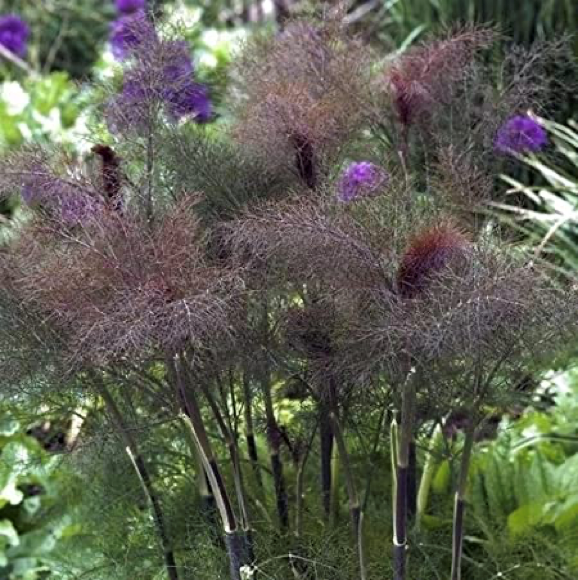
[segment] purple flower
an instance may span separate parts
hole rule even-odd
[[[389,174],[382,168],[370,162],[363,161],[361,162],[353,162],[344,171],[339,181],[337,196],[340,202],[348,202],[357,198],[375,194],[380,188],[386,185],[389,179]]]
[[[189,82],[194,72],[193,63],[190,54],[189,44],[184,41],[168,41],[163,43],[162,50],[164,58],[161,77],[164,84],[185,84]]]
[[[123,16],[112,22],[109,39],[114,57],[118,60],[122,60],[144,44],[156,40],[156,33],[152,24],[147,18],[143,11],[137,11],[135,13]]]
[[[107,124],[111,133],[143,133],[147,128],[154,110],[154,106],[162,97],[158,94],[141,79],[128,76],[125,81],[121,92],[107,102],[106,117]]]
[[[167,91],[165,94],[168,115],[176,120],[186,116],[193,116],[197,122],[205,122],[210,119],[212,112],[211,102],[209,98],[207,88],[201,84],[189,81],[185,86]]]
[[[163,111],[171,120],[179,120],[184,117],[192,117],[198,122],[206,122],[211,118],[212,108],[207,88],[194,80],[194,68],[189,45],[185,40],[171,41],[161,41],[156,35],[153,24],[141,12],[119,19],[116,42],[111,38],[113,50],[118,58],[126,56],[129,50],[133,52],[135,58],[131,60],[125,74],[125,81],[121,92],[108,101],[106,112],[106,120],[110,131],[114,133],[132,133],[141,134],[149,128],[155,121],[159,112]],[[129,22],[121,27],[121,22]]]
[[[530,117],[525,115],[519,115],[511,118],[504,123],[498,131],[495,140],[495,149],[500,152],[506,154],[517,153],[536,152],[541,150],[547,143],[547,137],[546,132],[542,126],[536,121]]]
[[[128,14],[144,9],[147,0],[115,0],[115,4],[118,11],[123,14]]]
[[[15,15],[7,15],[0,17],[0,44],[9,51],[22,58],[26,55],[26,45],[30,32],[28,25],[19,17]]]

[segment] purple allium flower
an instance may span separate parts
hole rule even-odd
[[[26,45],[30,32],[28,25],[22,19],[16,15],[6,15],[0,17],[0,43],[3,47],[21,58],[25,56],[27,47]]]
[[[386,185],[389,179],[389,174],[382,168],[370,162],[364,161],[351,163],[343,173],[338,184],[338,191],[337,196],[340,201],[344,202],[348,202],[357,198],[375,194],[382,186]]]
[[[190,53],[189,43],[183,40],[181,41],[168,41],[163,43],[162,49],[166,56],[166,60],[163,64],[163,69],[161,75],[163,83],[168,85],[178,83],[185,84],[189,82],[194,72],[194,68]]]
[[[134,132],[138,134],[145,131],[150,120],[154,105],[160,101],[161,97],[153,88],[147,86],[142,79],[128,75],[125,81],[121,92],[109,100],[106,111],[106,119],[109,130],[113,133],[123,133]]]
[[[184,86],[165,93],[167,105],[167,111],[170,117],[176,120],[186,116],[192,115],[197,122],[205,122],[210,119],[212,112],[211,102],[209,98],[208,91],[204,85],[190,81]]]
[[[193,117],[198,122],[206,122],[211,118],[212,110],[207,88],[203,85],[194,81],[194,68],[189,45],[185,40],[171,41],[160,41],[156,35],[153,24],[141,13],[136,13],[129,18],[137,18],[136,22],[128,25],[127,34],[122,30],[120,47],[116,45],[117,56],[126,56],[126,44],[132,49],[135,57],[126,71],[122,91],[107,103],[106,120],[110,131],[114,133],[141,133],[148,128],[162,109],[171,120],[179,120],[184,117]],[[142,34],[138,28],[144,24],[144,30]]]
[[[495,149],[502,153],[517,153],[536,152],[541,150],[547,143],[547,137],[546,132],[542,126],[536,121],[530,117],[525,115],[519,115],[511,118],[502,125],[498,131],[495,141]]]
[[[118,11],[123,14],[128,14],[144,9],[147,0],[115,0],[115,4]]]
[[[137,11],[135,13],[123,16],[112,22],[109,39],[114,57],[119,60],[126,58],[132,52],[148,41],[156,39],[156,33],[153,25],[147,18],[143,11]]]

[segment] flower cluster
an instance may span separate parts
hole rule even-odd
[[[0,44],[7,50],[21,58],[25,56],[27,47],[27,42],[30,32],[28,25],[22,19],[16,15],[0,16]]]
[[[501,153],[510,154],[514,153],[521,154],[531,152],[539,152],[547,143],[547,137],[546,132],[542,126],[536,121],[527,115],[517,115],[506,121],[499,129],[495,139],[495,149]]]
[[[144,10],[146,4],[146,0],[115,0],[115,4],[118,12],[121,14],[130,14],[136,12],[140,10]]]
[[[107,121],[111,130],[116,133],[130,131],[143,132],[151,124],[152,118],[162,107],[170,119],[177,121],[185,117],[193,117],[198,122],[207,122],[213,113],[207,87],[195,81],[193,64],[188,43],[181,40],[163,40],[159,38],[152,24],[143,13],[137,12],[127,17],[113,47],[115,54],[124,58],[130,55],[135,57],[126,73],[121,92],[108,102]]]
[[[337,196],[340,201],[345,202],[349,202],[355,199],[365,197],[376,194],[389,180],[389,174],[382,168],[370,162],[364,161],[360,162],[353,162],[346,168],[341,177],[338,186]]]
[[[109,40],[114,57],[118,60],[122,60],[130,56],[133,52],[139,48],[143,48],[149,42],[156,40],[156,34],[153,25],[148,19],[144,11],[140,10],[132,13],[123,15],[111,23]]]

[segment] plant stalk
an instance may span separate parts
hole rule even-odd
[[[236,439],[224,419],[217,403],[211,392],[206,385],[201,385],[201,389],[210,406],[229,453],[230,458],[233,471],[233,477],[237,500],[240,512],[240,519],[243,532],[246,551],[247,561],[243,561],[242,564],[252,563],[255,559],[252,541],[252,532],[249,520],[248,510],[245,495],[242,471],[238,448]]]
[[[242,379],[243,386],[245,435],[247,444],[247,448],[249,457],[257,484],[261,490],[263,487],[262,475],[260,469],[256,442],[254,432],[252,409],[252,396],[250,386],[249,378],[245,372]]]
[[[271,374],[267,350],[269,339],[269,327],[267,303],[265,299],[262,314],[262,334],[265,346],[260,367],[260,374],[259,381],[264,400],[265,408],[267,437],[269,449],[270,460],[274,483],[277,510],[280,526],[284,532],[289,528],[289,506],[283,471],[283,464],[280,456],[281,448],[281,433],[275,415],[271,390]]]
[[[333,429],[333,433],[339,454],[347,489],[353,536],[358,555],[360,575],[360,580],[367,580],[364,545],[361,526],[361,509],[350,460],[337,412],[334,410],[330,414]]]
[[[409,373],[402,392],[401,421],[399,435],[399,442],[396,472],[397,481],[396,486],[396,496],[394,517],[395,521],[393,542],[394,546],[394,580],[405,580],[406,573],[407,532],[408,510],[408,476],[410,461],[410,451],[413,435],[416,389],[415,390],[416,373]]]
[[[182,417],[188,427],[195,442],[207,474],[222,522],[224,531],[224,539],[230,566],[230,580],[241,580],[240,570],[243,558],[243,546],[238,537],[236,521],[231,502],[220,470],[213,452],[195,394],[194,389],[185,387],[181,365],[181,360],[169,361],[169,374],[176,383],[177,390],[184,407]]]
[[[443,441],[443,434],[441,426],[438,423],[430,440],[428,451],[420,483],[417,499],[416,526],[419,530],[427,510],[429,494],[436,470],[439,464],[439,454]]]
[[[468,476],[471,460],[476,428],[473,417],[465,432],[465,436],[461,459],[459,479],[455,496],[453,526],[452,539],[452,557],[451,580],[461,580],[461,566],[464,530],[464,517],[466,506],[466,497]]]
[[[136,471],[152,511],[155,524],[161,545],[168,577],[171,580],[179,580],[175,557],[170,545],[160,501],[153,486],[151,477],[145,462],[138,449],[137,444],[130,431],[126,426],[122,415],[112,395],[106,387],[103,381],[98,377],[95,381],[97,388],[109,411],[112,421],[123,440],[129,457]]]
[[[303,529],[303,506],[304,484],[305,467],[308,459],[313,442],[317,429],[317,424],[312,432],[307,445],[299,460],[297,469],[296,482],[296,493],[295,522],[295,535],[297,538],[301,537]]]
[[[331,491],[330,508],[331,524],[333,527],[337,527],[340,517],[340,489],[338,484],[340,471],[340,462],[339,453],[337,446],[333,446],[333,450],[331,468]]]
[[[329,520],[331,513],[332,470],[333,440],[333,435],[332,424],[329,415],[329,410],[326,404],[321,402],[319,406],[320,440],[320,463],[321,485],[321,491],[323,510],[325,521]]]

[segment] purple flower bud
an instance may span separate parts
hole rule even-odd
[[[389,181],[389,174],[382,168],[370,162],[363,161],[361,162],[354,162],[349,165],[343,173],[338,184],[338,191],[337,196],[340,202],[349,202],[358,198],[373,195]]]
[[[144,9],[146,4],[146,0],[115,0],[115,4],[118,11],[123,14],[128,14]]]
[[[523,153],[540,151],[547,143],[547,137],[546,132],[542,126],[536,121],[530,117],[525,115],[519,115],[511,118],[504,123],[499,129],[495,139],[495,149],[501,153],[509,154],[514,153]]]
[[[156,33],[153,25],[147,18],[143,11],[136,11],[138,12],[123,16],[112,22],[109,39],[114,57],[118,60],[122,60],[145,43],[156,39]]]
[[[26,45],[30,32],[28,25],[22,19],[16,15],[6,15],[0,17],[0,43],[5,49],[22,58],[25,56],[27,47]]]

